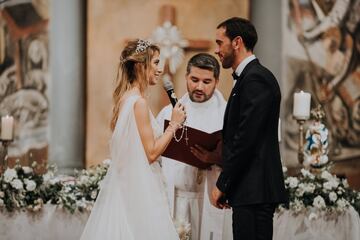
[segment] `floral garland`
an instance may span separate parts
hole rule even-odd
[[[40,210],[44,204],[50,203],[66,209],[73,213],[77,210],[81,212],[85,210],[90,211],[95,201],[100,188],[100,182],[104,177],[109,166],[109,161],[104,161],[103,164],[93,167],[87,170],[75,171],[75,177],[65,176],[55,176],[56,171],[56,167],[52,166],[47,167],[46,174],[41,174],[39,169],[43,168],[34,162],[31,167],[22,166],[17,162],[14,168],[7,168],[2,176],[0,174],[0,210],[5,209],[10,212],[17,210],[21,210],[25,209],[36,212]]]
[[[36,212],[41,210],[44,204],[53,204],[65,209],[73,213],[76,211],[90,211],[97,197],[101,184],[110,164],[110,160],[105,160],[102,164],[92,167],[87,170],[75,171],[74,177],[66,176],[55,176],[56,170],[56,166],[48,167],[45,174],[37,173],[41,167],[35,163],[30,167],[22,166],[17,163],[14,168],[8,168],[0,178],[0,210],[6,210],[9,212],[26,209],[30,211]],[[296,177],[287,175],[287,169],[284,167],[285,185],[289,193],[290,201],[288,206],[281,205],[278,210],[290,209],[296,214],[310,210],[319,210],[327,212],[343,212],[351,206],[360,214],[360,192],[350,189],[346,179],[341,179],[331,174],[327,169],[321,170],[318,174],[314,174],[305,169],[301,169],[301,175]],[[184,223],[175,223],[179,232],[184,235],[184,239],[190,234],[189,227]]]

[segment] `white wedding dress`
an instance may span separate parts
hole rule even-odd
[[[111,164],[105,177],[101,185],[101,189],[80,240],[159,240],[179,240],[178,236],[171,218],[163,184],[163,179],[160,166],[158,161],[150,165],[146,156],[140,137],[136,123],[134,113],[134,104],[140,96],[132,95],[126,99],[119,114],[119,117],[115,127],[111,141]],[[156,121],[150,112],[153,129]]]

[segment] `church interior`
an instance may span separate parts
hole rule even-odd
[[[185,79],[186,64],[194,54],[205,52],[215,56],[215,30],[219,23],[230,17],[248,18],[257,29],[259,39],[253,52],[261,63],[272,71],[279,83],[282,96],[278,136],[286,187],[290,194],[290,206],[281,206],[274,217],[274,239],[360,239],[360,21],[360,0],[285,0],[269,1],[253,0],[191,1],[169,0],[102,0],[0,0],[0,115],[1,119],[0,138],[0,233],[1,239],[79,239],[109,165],[110,158],[109,141],[112,133],[110,126],[113,103],[113,92],[120,59],[120,54],[126,43],[137,38],[149,39],[159,45],[165,60],[164,70],[174,85],[176,95],[181,96],[188,92]],[[161,83],[149,88],[145,94],[155,117],[170,101]],[[233,87],[232,70],[221,68],[218,89],[227,100]],[[318,196],[323,196],[324,205],[315,211]],[[209,239],[232,239],[229,234],[218,237],[212,234]],[[313,185],[315,190],[309,191],[301,187]],[[337,200],[329,196],[330,192],[337,192]],[[28,184],[29,178],[35,186]]]

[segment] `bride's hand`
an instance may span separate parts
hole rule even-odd
[[[184,122],[186,118],[186,114],[184,105],[183,105],[179,102],[177,102],[172,111],[171,120],[171,122],[173,122],[179,125],[180,125]]]

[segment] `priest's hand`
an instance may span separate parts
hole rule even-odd
[[[230,208],[228,204],[227,203],[223,201],[224,197],[225,194],[222,192],[215,186],[212,192],[212,197],[211,201],[212,205],[219,209]]]
[[[221,141],[219,141],[215,150],[213,151],[209,151],[199,145],[194,145],[194,147],[190,147],[190,149],[193,155],[197,157],[200,160],[206,163],[221,165],[221,145],[222,147]]]

